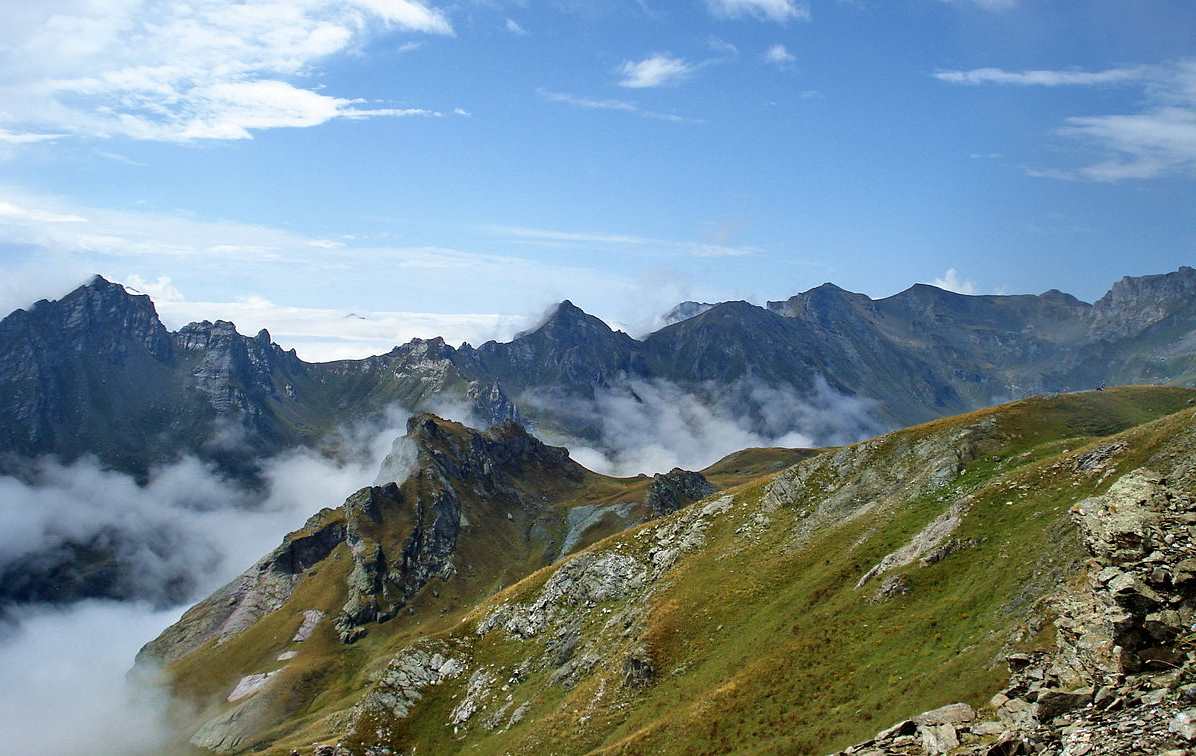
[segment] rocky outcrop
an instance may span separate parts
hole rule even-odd
[[[285,604],[303,573],[323,560],[344,541],[346,530],[344,515],[332,510],[325,510],[310,518],[302,529],[287,536],[281,545],[237,578],[186,612],[180,620],[142,648],[137,657],[138,663],[169,662],[181,657],[212,640],[220,642],[245,630],[267,614],[275,611]]]
[[[1092,559],[1084,586],[1057,594],[1050,603],[1057,635],[1054,650],[1008,655],[1009,684],[990,701],[992,718],[979,718],[964,704],[952,705],[957,714],[944,721],[939,709],[896,725],[843,752],[850,754],[1012,754],[1055,753],[1112,756],[1130,753],[1160,753],[1174,748],[1183,753],[1196,745],[1196,651],[1191,634],[1196,614],[1196,544],[1191,526],[1196,525],[1196,500],[1169,486],[1163,477],[1141,468],[1118,478],[1105,494],[1082,501],[1071,512]]]
[[[565,609],[582,606],[591,607],[598,603],[621,597],[643,585],[648,577],[647,567],[632,557],[617,553],[602,552],[581,555],[569,561],[553,574],[538,596],[526,605],[501,605],[480,622],[477,628],[477,635],[483,635],[500,628],[510,635],[522,638],[533,637],[557,619]]]
[[[1110,290],[1095,303],[1092,313],[1093,329],[1098,338],[1111,340],[1128,337],[1140,332],[1190,305],[1196,295],[1196,269],[1182,265],[1175,273],[1136,277],[1124,277],[1112,286]]]
[[[352,717],[356,723],[383,715],[397,719],[406,718],[423,696],[425,689],[455,678],[462,674],[466,667],[462,661],[454,656],[453,650],[442,644],[424,643],[405,650],[391,659],[380,675],[375,685],[354,709]]]
[[[671,513],[689,504],[704,498],[718,490],[701,473],[689,471],[674,467],[669,473],[659,473],[655,474],[647,496],[647,505],[653,516],[660,517]]]

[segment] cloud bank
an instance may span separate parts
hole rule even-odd
[[[201,462],[189,458],[156,470],[145,487],[88,459],[68,466],[44,459],[36,464],[29,481],[0,477],[0,563],[20,571],[42,559],[53,558],[69,543],[89,540],[114,549],[129,589],[145,601],[87,601],[67,607],[22,605],[0,615],[0,676],[6,683],[0,714],[5,749],[13,753],[49,753],[66,756],[100,753],[161,754],[171,734],[165,701],[160,692],[126,677],[138,648],[179,617],[184,607],[243,571],[321,508],[338,506],[349,493],[372,482],[394,439],[405,431],[406,413],[394,410],[378,423],[345,428],[329,442],[340,454],[335,459],[300,450],[263,462],[265,490],[253,491],[222,477]]]
[[[753,379],[742,379],[729,386],[703,387],[690,391],[664,380],[624,382],[597,393],[593,400],[562,399],[541,394],[523,397],[523,401],[562,419],[558,426],[589,429],[598,439],[596,445],[548,428],[540,432],[549,443],[567,446],[573,459],[596,472],[620,476],[669,471],[673,467],[698,470],[733,452],[750,447],[815,447],[848,443],[879,433],[884,429],[872,415],[875,404],[870,399],[841,395],[820,378],[810,393],[802,393],[789,386],[772,386]]]

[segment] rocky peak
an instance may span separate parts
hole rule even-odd
[[[648,493],[647,504],[653,515],[659,517],[669,514],[714,493],[717,489],[701,473],[674,468],[667,473],[654,475]]]
[[[368,623],[388,620],[433,579],[447,580],[455,576],[458,544],[464,525],[508,524],[515,512],[537,513],[542,500],[525,497],[520,486],[529,479],[582,478],[584,470],[570,460],[565,449],[545,446],[516,422],[506,421],[483,433],[425,412],[408,419],[407,432],[383,463],[379,481],[405,477],[401,487],[394,482],[357,492],[344,506],[347,539],[354,565],[347,584],[347,601],[334,623],[342,642],[352,643],[366,633]]]
[[[1080,308],[1087,308],[1091,306],[1071,294],[1062,291],[1058,289],[1052,288],[1039,295],[1039,298],[1047,302],[1057,304]]]
[[[487,482],[488,491],[500,487],[510,478],[533,466],[553,469],[559,474],[578,478],[582,469],[570,460],[566,448],[548,446],[527,432],[521,424],[512,420],[502,422],[485,431],[478,431],[426,412],[412,416],[408,421],[406,440],[414,446],[420,468],[431,467],[450,480],[474,480]]]
[[[527,335],[543,337],[556,342],[573,342],[595,336],[605,337],[614,333],[604,321],[586,313],[568,300],[564,300],[556,306],[544,323]]]
[[[469,403],[475,414],[487,427],[496,425],[506,421],[523,422],[515,404],[510,399],[497,381],[488,382],[472,381],[466,390],[465,399]]]
[[[59,343],[60,348],[75,352],[97,353],[120,359],[127,356],[129,348],[139,345],[160,361],[169,359],[171,352],[169,333],[159,319],[152,302],[148,296],[131,294],[122,286],[97,276],[57,301],[40,300],[28,311],[18,310],[4,320],[10,326],[31,328],[39,333],[38,338]]]
[[[685,301],[676,305],[661,317],[661,322],[663,326],[671,325],[697,316],[713,308],[716,304],[692,301]]]
[[[222,320],[206,321],[189,323],[174,334],[174,341],[180,352],[194,354],[199,360],[191,370],[198,389],[205,394],[218,412],[233,410],[243,415],[254,415],[258,408],[258,399],[275,396],[274,375],[276,367],[296,369],[300,363],[293,351],[285,352],[273,342],[268,331],[263,329],[253,338],[239,334],[234,323]]]
[[[1176,272],[1138,277],[1124,277],[1112,286],[1110,290],[1094,304],[1092,313],[1094,334],[1099,338],[1117,338],[1131,336],[1160,321],[1190,305],[1196,295],[1196,269],[1182,265]]]
[[[873,301],[865,295],[848,291],[829,282],[793,296],[787,300],[777,302],[771,301],[767,303],[767,309],[783,316],[793,318],[799,318],[815,322],[826,322],[837,320],[839,313],[854,307],[870,307]]]
[[[558,305],[540,326],[517,336],[509,343],[487,342],[476,350],[459,355],[458,365],[467,364],[517,392],[528,386],[551,386],[567,393],[587,393],[618,375],[632,371],[637,358],[638,343],[625,333],[613,330],[600,319],[586,313],[567,300]]]

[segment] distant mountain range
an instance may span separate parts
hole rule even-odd
[[[1054,289],[1040,295],[963,295],[920,284],[879,301],[826,284],[762,308],[746,302],[682,303],[665,318],[675,321],[639,341],[565,301],[539,326],[505,343],[451,346],[439,338],[414,340],[385,354],[358,360],[311,364],[274,343],[266,330],[250,338],[225,321],[193,323],[172,334],[160,321],[151,300],[98,277],[57,301],[42,301],[0,322],[0,470],[19,473],[21,460],[50,453],[68,461],[90,453],[109,466],[138,475],[187,451],[216,462],[233,473],[249,472],[247,459],[318,441],[340,424],[380,414],[389,405],[420,409],[446,402],[463,403],[480,426],[515,418],[553,428],[569,421],[546,396],[580,401],[629,380],[666,381],[692,393],[711,397],[744,380],[808,394],[823,381],[836,393],[871,398],[879,426],[906,425],[1031,394],[1131,383],[1196,384],[1196,270],[1184,266],[1174,273],[1123,279],[1093,305]],[[569,427],[575,437],[593,436],[593,428]]]

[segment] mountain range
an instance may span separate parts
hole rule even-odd
[[[541,324],[505,343],[451,346],[439,338],[417,339],[370,358],[310,364],[274,343],[266,330],[250,338],[225,321],[192,323],[172,334],[159,320],[151,300],[98,277],[56,301],[43,301],[0,320],[0,471],[20,474],[23,459],[51,454],[66,462],[90,453],[110,467],[143,477],[151,467],[190,453],[215,462],[234,474],[252,476],[254,459],[300,445],[317,446],[339,424],[379,415],[390,405],[416,410],[455,404],[481,427],[514,418],[548,431],[566,427],[571,437],[600,442],[594,418],[578,412],[578,403],[638,381],[664,382],[702,398],[717,397],[757,426],[766,423],[764,408],[752,399],[753,387],[783,388],[805,397],[825,387],[837,395],[867,399],[877,427],[898,427],[1027,395],[1130,383],[1192,384],[1196,379],[1196,270],[1184,266],[1174,273],[1122,279],[1092,305],[1055,290],[1039,295],[963,295],[920,284],[879,301],[826,284],[761,308],[746,302],[682,303],[665,319],[677,321],[637,340],[564,300]]]
[[[1066,294],[967,296],[920,284],[879,301],[826,284],[778,302],[680,303],[651,335],[635,339],[565,301],[512,341],[458,346],[422,338],[366,359],[309,364],[262,332],[250,338],[223,320],[167,330],[149,299],[101,278],[0,320],[0,484],[37,491],[46,458],[84,471],[54,504],[51,546],[0,564],[0,609],[92,598],[179,601],[196,593],[207,542],[165,571],[165,599],[143,593],[145,571],[201,534],[171,524],[192,502],[158,516],[152,501],[85,529],[100,472],[123,480],[105,506],[119,509],[136,491],[153,498],[162,465],[187,463],[220,475],[175,478],[173,491],[201,479],[215,491],[194,505],[229,508],[203,536],[231,540],[272,481],[260,466],[291,451],[322,459],[343,455],[338,430],[402,407],[410,416],[370,484],[278,533],[277,546],[188,610],[140,651],[131,675],[165,719],[160,752],[348,756],[406,753],[637,753],[1118,754],[1191,747],[1196,735],[1196,269],[1122,280],[1091,305]],[[589,470],[577,459],[637,428],[611,423],[626,407],[658,424],[651,405],[691,399],[690,415],[713,406],[739,424],[713,427],[738,439],[808,438],[810,448],[746,447],[711,463],[622,477]],[[282,493],[314,511],[304,480]],[[694,430],[684,423],[659,430],[684,437]],[[547,441],[561,434],[577,442],[571,450]]]

